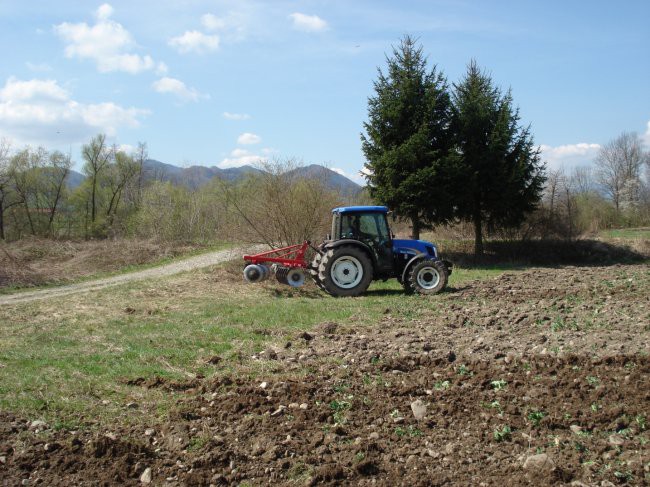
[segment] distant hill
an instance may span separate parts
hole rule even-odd
[[[69,189],[73,189],[81,185],[83,181],[84,181],[86,176],[76,171],[72,170],[71,170],[67,178],[67,179],[66,183]]]
[[[229,181],[236,181],[241,179],[247,175],[252,173],[261,172],[257,169],[249,165],[233,168],[222,169],[215,166],[210,167],[202,166],[191,166],[187,168],[183,168],[151,159],[145,161],[144,166],[144,178],[150,180],[154,180],[167,181],[195,189],[205,184],[215,177],[219,177],[224,180]]]
[[[205,184],[215,177],[228,181],[237,181],[251,174],[261,173],[261,170],[248,165],[238,167],[222,169],[215,166],[210,167],[202,166],[194,166],[183,168],[153,160],[146,160],[145,165],[145,178],[163,181],[168,181],[195,189]],[[310,165],[289,171],[299,177],[317,178],[323,181],[328,189],[338,190],[347,195],[357,195],[363,188],[349,179],[323,166],[317,165]]]
[[[313,164],[311,165],[297,168],[289,172],[295,173],[301,177],[310,178],[316,178],[322,180],[327,188],[331,190],[337,190],[346,195],[355,196],[361,192],[362,187],[348,178],[323,166]]]
[[[145,180],[156,180],[185,186],[191,189],[196,189],[217,177],[230,182],[238,181],[251,174],[261,173],[261,170],[248,165],[224,169],[214,166],[210,167],[202,166],[192,166],[184,168],[152,159],[144,161],[143,174]],[[324,182],[328,189],[337,190],[347,196],[357,196],[363,188],[356,183],[334,171],[316,164],[294,169],[289,172],[299,177],[316,178]],[[80,185],[85,179],[84,175],[75,171],[71,171],[67,183],[69,188],[73,189]]]

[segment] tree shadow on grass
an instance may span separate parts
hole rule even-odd
[[[597,240],[526,240],[522,241],[490,241],[485,243],[485,254],[479,257],[467,252],[448,252],[444,254],[444,258],[451,260],[454,265],[468,269],[488,269],[496,267],[516,270],[533,266],[552,267],[567,265],[582,266],[610,266],[622,264],[637,264],[648,260],[650,256],[628,246]]]

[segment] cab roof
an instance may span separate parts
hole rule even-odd
[[[346,207],[338,207],[333,209],[331,213],[338,213],[342,214],[356,212],[354,213],[363,212],[375,212],[388,213],[388,208],[385,206],[348,206]]]

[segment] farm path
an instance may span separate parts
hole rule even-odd
[[[202,268],[221,263],[237,258],[248,252],[262,251],[262,246],[255,247],[239,247],[206,253],[183,259],[163,265],[143,270],[61,286],[22,292],[0,296],[0,305],[9,305],[59,297],[77,293],[90,292],[130,282],[163,277]]]

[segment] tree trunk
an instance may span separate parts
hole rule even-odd
[[[419,240],[420,236],[420,220],[417,214],[413,214],[415,215],[411,215],[412,229],[411,239]]]
[[[95,195],[96,197],[96,187],[97,181],[96,174],[97,173],[93,174],[92,184],[91,205],[91,222],[94,224],[96,216]]]
[[[29,223],[30,229],[32,235],[36,235],[36,234],[33,222],[29,208],[29,207],[26,201],[24,204],[27,217]]]
[[[0,240],[5,240],[4,225],[4,211],[3,204],[4,203],[0,202]]]
[[[484,251],[482,235],[482,221],[480,213],[476,213],[474,216],[475,240],[475,257],[479,257],[483,255]]]
[[[51,236],[54,236],[53,226],[53,222],[57,209],[59,201],[61,198],[63,187],[69,171],[67,169],[63,171],[63,175],[56,187],[56,193],[54,201],[50,209],[50,213],[48,225],[48,230]]]

